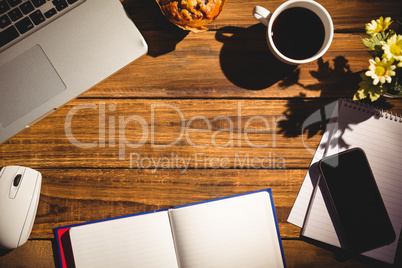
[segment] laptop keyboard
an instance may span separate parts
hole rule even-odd
[[[0,0],[0,50],[5,47],[19,41],[21,39],[34,32],[45,25],[69,11],[84,1],[85,0],[5,0]]]

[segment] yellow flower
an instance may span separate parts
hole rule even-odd
[[[380,18],[376,20],[372,20],[371,23],[368,23],[365,25],[366,33],[370,35],[374,36],[378,33],[386,30],[393,21],[391,21],[391,17],[387,17],[386,16],[385,21],[382,16]]]
[[[392,79],[391,76],[394,76],[396,67],[397,66],[393,65],[394,59],[389,60],[385,58],[384,57],[381,61],[379,57],[376,57],[374,60],[372,59],[369,60],[370,66],[369,65],[369,69],[365,74],[365,75],[372,78],[373,80],[373,85],[377,85],[380,81],[382,85],[386,82],[391,83]]]
[[[402,61],[402,35],[397,35],[395,34],[389,38],[386,42],[381,40],[382,48],[384,51],[384,56],[382,57],[387,57],[385,58],[390,59],[392,58],[399,61]]]

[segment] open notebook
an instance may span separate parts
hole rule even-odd
[[[176,207],[166,210],[155,211],[96,222],[56,228],[55,232],[63,268],[75,265],[77,267],[217,267],[285,267],[285,262],[273,202],[271,190],[267,189],[260,191]],[[74,262],[65,259],[69,251],[73,256]],[[62,236],[67,236],[71,246],[65,240]]]
[[[301,235],[339,247],[341,246],[329,214],[319,184],[316,188],[320,175],[317,165],[318,161],[325,156],[333,155],[350,148],[359,147],[365,151],[382,197],[396,234],[397,239],[394,243],[364,253],[362,254],[388,263],[394,262],[399,237],[402,225],[402,166],[400,162],[402,158],[402,118],[366,105],[345,100],[338,100],[326,130],[317,149],[288,219],[289,222],[303,228]]]

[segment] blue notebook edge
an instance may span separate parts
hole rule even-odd
[[[275,221],[276,228],[277,232],[278,239],[281,252],[282,258],[283,263],[285,268],[287,267],[285,259],[285,257],[282,242],[282,240],[280,234],[279,226],[276,211],[275,209],[273,197],[271,189],[266,189],[269,190],[269,194],[271,201],[272,208]]]
[[[266,189],[258,190],[244,193],[206,200],[187,204],[176,206],[169,208],[138,213],[109,218],[81,223],[63,226],[58,227],[54,228],[54,233],[56,238],[56,242],[57,246],[60,265],[63,268],[63,263],[61,251],[61,247],[58,236],[58,230],[60,230],[79,226],[97,223],[107,221],[137,216],[160,212],[167,211],[171,209],[175,209],[180,208],[192,206],[205,203],[213,202],[226,199],[247,195],[262,192],[267,192],[270,198],[271,203],[271,207],[274,217],[275,224],[278,241],[281,253],[282,260],[284,267],[287,267],[286,264],[282,242],[280,234],[279,226],[275,208],[271,187]]]

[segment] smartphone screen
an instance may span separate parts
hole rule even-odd
[[[353,252],[360,253],[370,250],[392,243],[396,238],[395,233],[366,156],[363,150],[359,148],[354,148],[329,157],[323,158],[318,164],[322,177],[326,191],[330,206],[334,215],[333,219],[337,221],[334,225],[337,230],[347,249]]]

